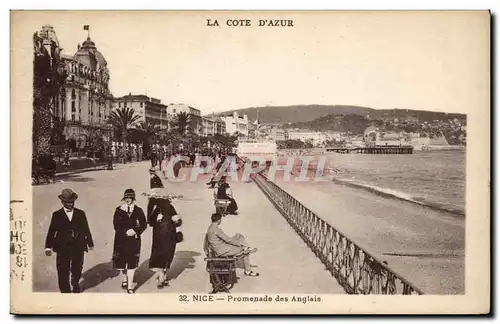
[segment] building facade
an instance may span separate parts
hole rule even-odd
[[[62,89],[55,101],[54,114],[64,125],[64,135],[71,149],[73,150],[86,148],[94,137],[100,137],[104,140],[110,140],[111,130],[107,122],[108,117],[112,109],[112,103],[113,97],[109,90],[110,75],[105,58],[97,49],[95,43],[88,37],[82,45],[78,44],[76,52],[73,56],[62,54],[61,58],[68,73]]]
[[[184,113],[189,114],[190,118],[190,124],[189,126],[191,131],[196,134],[201,136],[203,133],[203,128],[201,112],[199,109],[190,106],[185,104],[174,104],[172,103],[168,105],[169,116],[176,119],[176,115],[183,112]]]
[[[248,125],[248,133],[247,137],[249,138],[253,138],[254,139],[258,137],[259,133],[258,129],[258,125],[254,123],[250,122]]]
[[[201,135],[202,131],[202,119],[201,112],[200,110],[193,107],[189,106],[190,122],[190,127],[195,134],[200,135]]]
[[[327,138],[325,134],[324,133],[304,130],[295,130],[293,131],[289,131],[288,134],[288,139],[293,140],[299,140],[303,142],[310,142],[315,146],[319,146],[323,145]]]
[[[363,136],[363,140],[366,146],[399,146],[403,144],[405,137],[401,133],[387,132],[382,132],[377,128],[373,126],[369,126],[365,131]]]
[[[225,123],[226,132],[232,135],[239,134],[242,136],[249,137],[249,121],[247,115],[240,116],[237,112],[233,112],[232,114],[219,116]]]
[[[225,123],[219,116],[211,115],[207,116],[203,116],[202,119],[202,131],[201,136],[213,136],[217,134],[224,135],[226,134]]]
[[[113,105],[113,109],[132,108],[136,115],[140,116],[139,122],[151,123],[160,126],[161,129],[168,129],[169,124],[167,106],[161,103],[161,100],[143,95],[132,95],[130,92],[128,95],[117,98],[114,99]]]
[[[275,141],[284,141],[288,139],[288,134],[286,130],[285,129],[277,128],[273,128],[268,131],[268,136],[269,138],[274,140]]]

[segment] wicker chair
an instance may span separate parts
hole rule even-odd
[[[240,258],[239,256],[229,257],[219,257],[210,249],[207,236],[205,236],[203,247],[206,255],[205,261],[207,262],[206,269],[209,274],[209,278],[213,289],[210,293],[213,294],[219,292],[224,292],[229,293],[237,282],[238,278],[236,274],[236,263]]]

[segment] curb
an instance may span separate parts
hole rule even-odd
[[[55,176],[58,177],[65,176],[77,173],[81,173],[85,172],[94,171],[106,170],[106,168],[102,166],[97,166],[99,167],[91,168],[79,169],[71,171],[56,173]]]
[[[73,174],[86,172],[95,171],[111,171],[116,170],[116,166],[119,165],[119,166],[130,165],[136,163],[137,163],[137,161],[133,161],[135,162],[123,164],[121,163],[113,163],[113,170],[107,170],[107,164],[99,165],[95,167],[80,169],[64,172],[56,173],[55,176],[57,177],[61,177]],[[143,161],[139,161],[139,163],[141,162]]]

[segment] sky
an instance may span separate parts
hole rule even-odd
[[[308,12],[207,12],[88,11],[16,12],[12,19],[15,37],[20,37],[18,50],[28,56],[32,50],[31,35],[44,24],[52,24],[65,54],[73,54],[87,36],[84,25],[90,25],[90,36],[107,61],[111,76],[110,89],[114,96],[129,94],[144,94],[160,99],[165,103],[184,103],[200,109],[203,114],[257,106],[306,104],[345,105],[356,105],[380,109],[396,108],[465,113],[481,105],[489,105],[489,17],[483,12]],[[293,27],[258,27],[258,19],[278,19],[293,20]],[[225,24],[228,19],[251,19],[251,27],[230,27]],[[207,27],[207,19],[218,20],[220,27]]]

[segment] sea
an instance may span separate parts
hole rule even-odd
[[[465,216],[465,191],[466,187],[465,166],[466,157],[465,150],[457,151],[416,151],[412,154],[379,155],[375,154],[352,154],[327,153],[330,173],[334,178],[335,182],[367,190],[380,195],[408,201],[427,206],[434,209],[447,211],[458,216]]]

